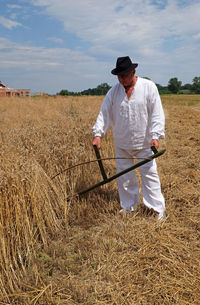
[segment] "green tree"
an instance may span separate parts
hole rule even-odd
[[[200,94],[200,77],[194,77],[193,82],[192,89],[194,93],[199,94]]]
[[[181,87],[182,82],[177,80],[179,79],[177,78],[171,78],[168,83],[168,89],[173,93],[178,93]]]
[[[168,88],[167,86],[163,86],[159,84],[156,83],[157,89],[158,87],[159,94],[162,94],[160,95],[165,94],[170,94],[171,93]]]
[[[107,83],[103,83],[94,88],[90,88],[86,90],[79,92],[72,92],[65,89],[63,89],[57,94],[59,95],[68,96],[72,96],[89,95],[106,95],[106,94],[111,87]]]
[[[60,91],[59,94],[60,95],[65,96],[66,95],[70,95],[70,92],[68,90],[64,90],[64,89]]]
[[[190,90],[191,92],[192,88],[192,84],[187,83],[181,86],[182,91],[183,90]]]
[[[90,88],[81,92],[82,95],[105,95],[111,87],[106,83],[103,83],[99,85],[95,88],[90,89],[92,88]]]
[[[100,96],[101,95],[105,95],[111,87],[106,83],[103,83],[97,86],[97,90]]]

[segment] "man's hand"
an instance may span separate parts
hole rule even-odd
[[[159,147],[159,140],[155,139],[152,139],[151,142],[150,146],[155,146],[157,150]]]
[[[98,136],[97,136],[95,137],[94,138],[92,142],[92,145],[96,145],[99,150],[101,146],[101,138]]]

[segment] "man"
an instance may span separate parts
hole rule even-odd
[[[165,121],[164,114],[159,94],[156,86],[152,81],[139,77],[135,75],[135,68],[139,65],[132,62],[128,56],[117,58],[116,68],[111,71],[112,74],[117,75],[119,82],[109,90],[102,104],[101,109],[93,129],[93,134],[94,138],[92,144],[100,148],[101,146],[101,138],[105,135],[109,128],[113,125],[113,132],[116,156],[118,158],[131,158],[129,159],[117,159],[117,170],[118,172],[132,166],[132,157],[136,157],[140,160],[146,158],[152,154],[151,146],[159,147],[159,139],[164,137],[164,127]],[[155,159],[139,167],[141,176],[143,200],[144,204],[150,209],[152,209],[158,213],[158,220],[164,219],[165,205],[165,201],[161,191],[160,181],[158,176],[156,163]],[[126,174],[118,177],[118,188],[120,200],[120,204],[122,209],[120,212],[129,211],[133,211],[139,201],[139,186],[137,180],[135,171],[131,171]]]

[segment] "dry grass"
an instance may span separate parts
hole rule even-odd
[[[166,140],[161,143],[161,148],[167,148],[166,153],[157,160],[162,186],[167,208],[167,220],[159,224],[153,215],[141,204],[134,215],[124,218],[119,217],[119,206],[116,181],[94,190],[80,199],[71,196],[76,192],[101,180],[98,164],[92,163],[66,171],[52,180],[51,176],[75,164],[96,158],[91,145],[91,130],[102,102],[102,97],[80,97],[28,99],[0,99],[0,139],[1,143],[0,192],[0,304],[74,305],[78,304],[87,305],[116,305],[199,304],[200,296],[200,167],[200,119],[199,114],[200,96],[162,96],[166,117]],[[103,143],[101,153],[102,157],[109,157],[115,155],[110,131]],[[115,173],[115,161],[105,161],[104,165],[108,176]]]

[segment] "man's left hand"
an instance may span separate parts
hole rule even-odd
[[[150,146],[155,146],[157,150],[159,147],[159,140],[155,139],[152,139],[151,142]]]

